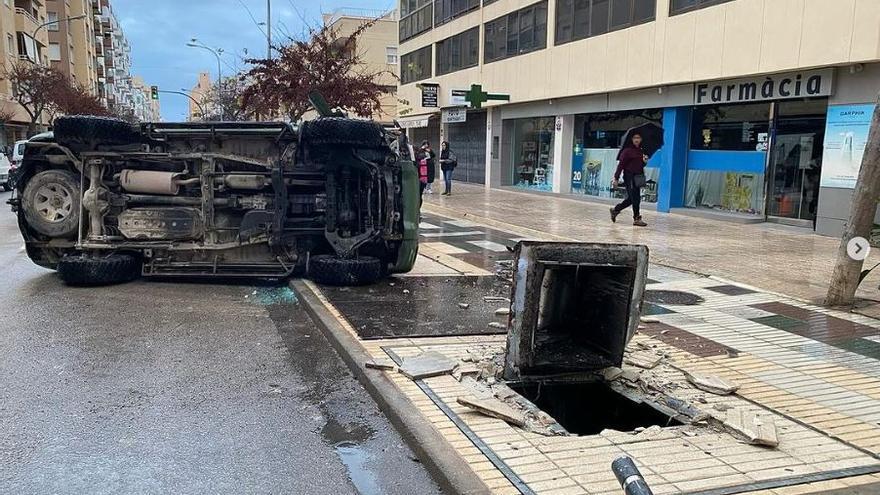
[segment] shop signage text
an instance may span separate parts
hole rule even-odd
[[[833,68],[824,70],[772,75],[764,77],[740,79],[707,83],[696,83],[694,89],[694,100],[696,105],[722,104],[777,100],[781,99],[831,96],[833,87]]]
[[[422,83],[420,86],[422,93],[422,102],[421,106],[427,108],[436,108],[440,105],[438,103],[439,91],[439,84],[433,83]]]
[[[461,123],[466,122],[467,118],[467,111],[466,107],[456,107],[452,108],[446,108],[442,110],[441,121],[443,123]]]
[[[424,128],[428,127],[430,116],[423,116],[425,117],[420,117],[403,119],[399,119],[398,122],[401,128],[408,129],[420,128]]]

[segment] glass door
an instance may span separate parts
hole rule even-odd
[[[817,210],[823,146],[827,109],[827,99],[787,101],[778,103],[775,136],[771,152],[768,200],[768,215],[773,217],[809,221],[815,221]]]

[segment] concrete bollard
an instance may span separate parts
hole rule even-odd
[[[625,495],[653,495],[653,493],[642,476],[632,459],[626,456],[622,456],[614,460],[611,467],[616,477],[624,491]]]

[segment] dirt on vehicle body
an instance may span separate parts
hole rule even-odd
[[[390,273],[410,271],[417,255],[418,181],[414,167],[391,150],[392,137],[377,123],[340,117],[322,117],[298,126],[285,123],[149,123],[134,126],[114,119],[81,116],[58,118],[53,135],[42,135],[29,141],[16,181],[17,196],[9,202],[17,212],[28,255],[36,264],[57,270],[66,283],[77,285],[111,284],[141,276],[207,276],[281,278],[305,274],[322,283],[341,285],[370,284]]]

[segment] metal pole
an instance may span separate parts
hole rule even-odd
[[[222,100],[222,61],[220,55],[217,50],[211,48],[198,41],[197,39],[193,39],[187,46],[201,48],[209,51],[217,58],[218,68],[217,91]],[[223,120],[225,119],[224,109],[222,103],[220,105],[220,119]]]
[[[267,0],[267,58],[271,60],[272,58],[272,34],[271,11],[271,0]]]
[[[624,491],[625,495],[653,495],[653,493],[645,481],[632,459],[625,456],[613,460],[611,468]]]
[[[181,91],[159,90],[158,93],[174,94],[186,96],[188,98],[197,106],[202,115],[203,119],[205,115],[205,111],[201,104],[194,98],[189,94]]]

